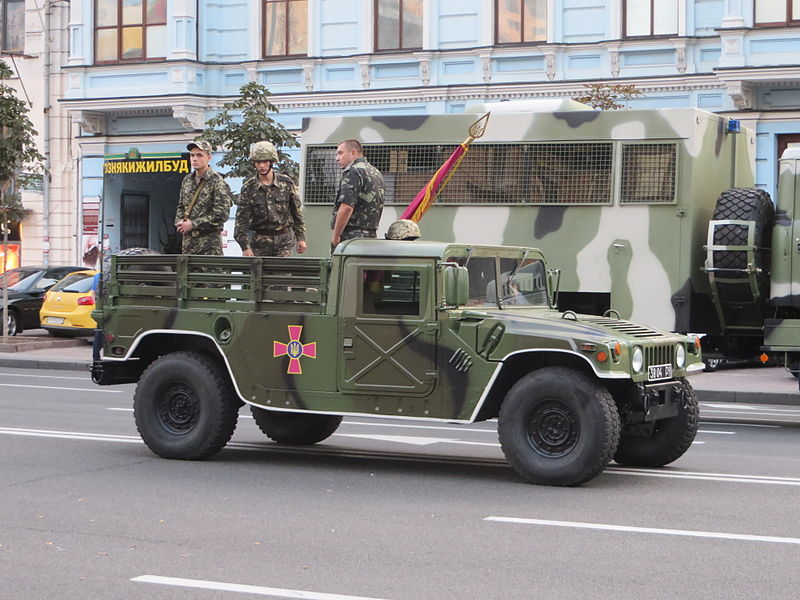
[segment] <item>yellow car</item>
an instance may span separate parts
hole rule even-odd
[[[95,307],[94,276],[99,272],[95,270],[84,270],[71,273],[54,285],[45,295],[40,314],[41,327],[47,330],[53,336],[69,336],[92,335],[97,326],[90,314]]]

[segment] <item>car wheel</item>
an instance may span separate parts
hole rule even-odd
[[[688,450],[695,438],[699,423],[699,408],[697,398],[690,383],[685,380],[679,380],[682,400],[678,415],[670,418],[655,421],[644,434],[639,429],[636,436],[622,435],[614,459],[618,464],[641,467],[660,467],[675,461]]]
[[[520,379],[509,391],[501,407],[498,422],[498,435],[503,452],[514,470],[527,481],[532,483],[565,486],[577,485],[590,480],[602,472],[616,452],[620,431],[620,422],[616,406],[609,392],[590,376],[569,368],[551,367],[533,372]]]
[[[8,324],[8,336],[15,336],[22,331],[19,321],[18,313],[13,309],[9,309],[7,322]]]
[[[239,404],[229,380],[220,363],[203,354],[192,352],[174,352],[158,358],[147,368],[138,382],[134,397],[134,415],[137,428],[145,444],[155,453],[165,458],[192,460],[207,458],[221,450],[231,438],[237,424]]]
[[[326,439],[335,432],[342,420],[342,416],[296,413],[271,411],[251,406],[251,411],[255,421],[261,431],[272,440],[279,443],[288,444],[311,445]]]
[[[704,358],[704,365],[705,363],[704,372],[713,372],[717,370],[725,364],[725,359],[721,358]]]

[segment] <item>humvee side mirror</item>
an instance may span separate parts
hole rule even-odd
[[[548,281],[548,290],[550,303],[553,308],[557,307],[560,282],[561,270],[559,269],[550,269],[547,271]]]
[[[458,306],[466,304],[468,300],[469,280],[468,272],[466,267],[454,265],[449,267],[444,270],[444,281],[445,303],[450,306]]]

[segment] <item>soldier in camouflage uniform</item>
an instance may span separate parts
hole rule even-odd
[[[343,171],[338,194],[334,204],[331,222],[332,235],[331,242],[332,251],[341,241],[361,237],[376,238],[376,230],[382,213],[385,195],[385,185],[382,173],[364,158],[361,143],[353,138],[340,143],[337,148],[337,163]]]
[[[188,144],[187,148],[190,152],[190,161],[194,172],[186,175],[182,181],[175,222],[177,232],[182,236],[182,254],[223,255],[221,232],[228,217],[232,199],[230,188],[223,178],[210,167],[211,153],[212,149],[208,142],[196,140]]]
[[[239,197],[234,234],[235,239],[242,249],[244,256],[289,256],[296,240],[297,253],[305,252],[307,245],[305,239],[305,224],[298,190],[292,179],[287,175],[275,173],[273,166],[278,159],[277,152],[273,144],[267,141],[261,141],[253,145],[250,152],[250,159],[254,162],[257,174],[244,182]]]

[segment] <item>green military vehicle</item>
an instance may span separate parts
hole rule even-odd
[[[698,403],[686,374],[702,367],[699,339],[649,328],[621,319],[613,310],[599,317],[558,310],[554,304],[556,271],[548,271],[541,251],[532,248],[417,241],[357,240],[341,243],[330,258],[258,258],[160,255],[113,257],[104,301],[94,314],[105,332],[102,360],[93,364],[93,378],[102,385],[135,382],[134,417],[144,442],[159,456],[177,459],[204,459],[223,449],[235,430],[240,405],[248,404],[260,429],[271,439],[282,444],[313,444],[333,435],[344,416],[414,419],[452,423],[470,423],[497,418],[500,443],[510,465],[526,482],[575,486],[598,476],[612,459],[623,465],[659,467],[678,459],[691,445],[698,427]]]
[[[800,191],[797,149],[790,149],[782,161],[776,214],[767,193],[755,188],[755,134],[734,120],[696,108],[596,111],[574,101],[557,99],[539,102],[501,102],[467,107],[473,114],[319,117],[306,119],[302,135],[301,182],[309,240],[328,240],[331,205],[339,172],[335,159],[336,143],[353,136],[362,140],[368,160],[382,170],[387,183],[387,201],[381,231],[398,216],[464,138],[477,115],[492,111],[483,136],[476,140],[437,201],[419,223],[424,237],[445,242],[466,239],[477,243],[534,246],[541,249],[562,272],[559,307],[598,315],[611,308],[624,318],[669,331],[702,334],[703,355],[710,370],[729,359],[755,359],[765,350],[782,357],[796,374],[800,366],[800,246]]]

